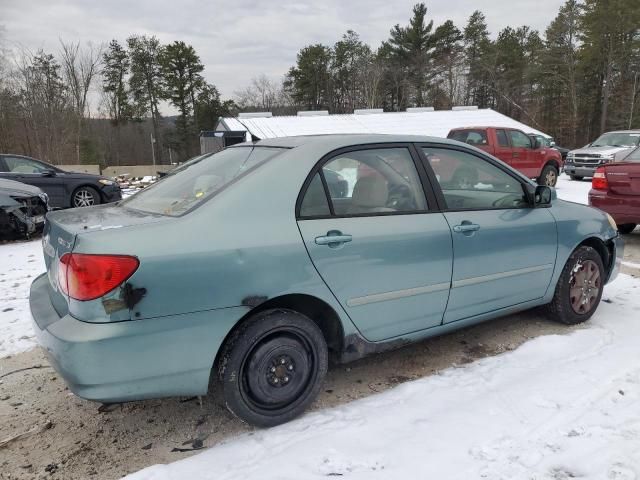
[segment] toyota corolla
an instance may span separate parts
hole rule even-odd
[[[30,302],[37,338],[72,391],[84,398],[108,403],[158,397],[207,394],[210,385],[222,395],[228,408],[247,423],[266,427],[287,421],[302,413],[318,393],[330,359],[342,363],[514,312],[544,305],[551,318],[570,325],[585,321],[595,313],[605,284],[617,275],[623,248],[612,218],[602,211],[557,199],[552,188],[537,185],[505,164],[474,147],[450,140],[410,136],[362,135],[329,135],[272,139],[234,146],[178,169],[144,191],[115,204],[48,213],[43,243],[47,272],[32,283]]]

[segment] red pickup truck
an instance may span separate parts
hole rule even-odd
[[[563,163],[561,154],[555,149],[543,146],[536,140],[517,129],[502,127],[469,127],[450,130],[447,138],[467,143],[483,150],[501,160],[530,178],[537,180],[539,184],[551,186],[555,186]]]

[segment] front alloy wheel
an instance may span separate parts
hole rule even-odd
[[[605,269],[600,255],[594,248],[587,246],[581,246],[576,249],[568,259],[558,280],[552,301],[547,307],[547,312],[552,319],[570,325],[584,322],[592,316],[600,302],[606,277]]]
[[[93,189],[89,187],[82,187],[75,191],[73,195],[72,202],[74,207],[86,207],[95,205],[100,203],[99,198],[99,194]]]
[[[602,281],[598,265],[592,260],[586,260],[576,264],[571,273],[570,282],[570,299],[572,308],[576,314],[582,314],[590,312],[595,306],[600,292],[601,282]]]

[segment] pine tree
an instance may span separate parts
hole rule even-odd
[[[485,17],[480,11],[476,10],[470,17],[463,33],[464,47],[466,61],[468,68],[466,95],[465,103],[475,105],[481,108],[485,108],[493,106],[493,96],[490,86],[492,73],[494,68],[492,54],[492,43],[490,39]]]
[[[154,36],[150,37],[144,36],[132,36],[127,39],[131,69],[131,74],[129,80],[130,89],[132,93],[135,116],[141,118],[150,113],[152,119],[154,136],[157,147],[154,152],[157,163],[162,163],[162,153],[160,133],[160,124],[161,116],[159,110],[159,104],[164,95],[162,70],[160,61],[161,47],[159,40]]]
[[[435,72],[430,68],[432,61],[432,56],[436,40],[432,34],[433,26],[433,20],[426,23],[427,7],[423,2],[413,6],[413,15],[406,27],[401,27],[397,24],[391,30],[388,43],[392,56],[400,61],[413,88],[413,103],[417,106],[424,106],[430,81],[435,76]]]
[[[296,104],[311,110],[318,110],[327,109],[331,103],[330,73],[331,51],[329,47],[319,44],[303,47],[298,53],[296,66],[291,68],[286,77],[284,85]]]
[[[130,93],[127,84],[127,79],[130,69],[130,60],[127,51],[122,47],[118,41],[114,39],[110,42],[106,52],[103,55],[103,88],[106,98],[108,113],[115,127],[117,145],[120,143],[121,128],[125,124],[133,117],[133,111],[130,99]],[[116,164],[120,165],[119,148],[114,148]]]
[[[180,41],[176,41],[164,47],[160,55],[160,63],[162,67],[163,85],[163,96],[175,107],[179,110],[180,115],[176,122],[178,146],[183,158],[187,158],[192,155],[194,142],[190,140],[195,138],[193,115],[196,105],[195,97],[198,89],[203,83],[201,72],[205,69],[193,47]]]

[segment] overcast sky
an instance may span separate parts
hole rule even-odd
[[[312,2],[248,0],[206,1],[180,0],[0,0],[0,25],[4,25],[6,40],[12,45],[21,44],[33,50],[40,48],[53,52],[59,48],[59,39],[88,41],[100,43],[116,38],[122,42],[132,34],[154,34],[164,43],[181,40],[193,45],[205,65],[205,76],[227,97],[248,84],[251,78],[263,73],[274,79],[280,78],[295,61],[297,51],[303,46],[314,43],[334,44],[347,29],[353,29],[374,48],[388,36],[390,28],[397,23],[404,25],[408,22],[413,4],[419,0],[328,0]],[[449,18],[461,29],[470,15],[476,8],[484,12],[492,35],[504,27],[526,24],[542,33],[555,16],[563,0],[439,0],[426,3],[436,26]]]

